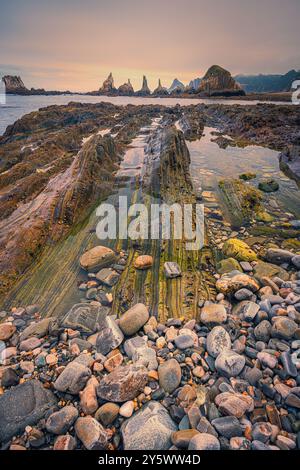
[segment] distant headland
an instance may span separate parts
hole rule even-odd
[[[170,87],[164,87],[159,78],[157,86],[152,92],[148,85],[147,76],[143,76],[141,88],[135,91],[130,80],[116,88],[112,73],[111,72],[98,90],[83,93],[67,91],[50,91],[43,89],[27,88],[20,76],[5,75],[2,79],[5,85],[7,94],[24,95],[43,95],[82,94],[96,96],[111,96],[164,97],[193,97],[198,98],[213,97],[244,97],[249,94],[276,93],[286,93],[290,92],[293,81],[300,79],[300,71],[292,70],[284,75],[238,75],[233,77],[230,72],[218,65],[213,65],[207,71],[204,77],[191,80],[189,84],[185,85],[175,77]]]

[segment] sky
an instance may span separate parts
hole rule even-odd
[[[160,77],[164,86],[169,86],[175,77],[186,83],[197,77],[202,77],[211,65],[218,64],[229,70],[232,74],[285,73],[292,68],[300,69],[299,27],[300,15],[300,0],[47,0],[0,0],[0,76],[5,74],[20,75],[28,88],[34,87],[55,90],[89,91],[98,89],[111,71],[117,87],[130,78],[135,89],[140,89],[143,73],[147,76],[150,88],[155,88]]]

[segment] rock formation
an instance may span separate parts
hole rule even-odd
[[[111,72],[108,77],[103,83],[102,87],[99,90],[99,94],[105,95],[109,95],[116,94],[117,91],[115,87],[114,86],[114,80]]]
[[[130,79],[129,78],[127,83],[125,83],[118,88],[118,94],[121,95],[126,96],[130,96],[134,95],[134,90],[132,85],[130,81]]]
[[[199,91],[204,94],[208,96],[223,96],[244,95],[245,93],[241,88],[239,84],[232,78],[230,72],[217,65],[213,65],[206,73],[200,85]]]
[[[25,86],[20,76],[16,76],[6,75],[2,79],[6,87],[6,93],[11,94],[29,94],[30,92]]]
[[[181,92],[183,92],[185,88],[184,84],[181,82],[176,78],[175,78],[172,84],[168,90],[169,94]]]
[[[151,93],[150,89],[149,89],[146,76],[144,74],[143,79],[142,88],[137,92],[136,93],[137,96],[149,96]]]
[[[280,158],[279,156],[280,162],[280,169],[285,173],[291,178],[295,180],[300,187],[300,145],[289,145],[285,151],[281,153]]]
[[[168,90],[164,87],[162,86],[160,78],[158,82],[158,87],[153,91],[153,95],[156,96],[168,96]]]

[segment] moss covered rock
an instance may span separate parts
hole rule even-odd
[[[219,274],[223,274],[228,273],[235,270],[243,272],[239,263],[236,259],[232,258],[226,258],[228,259],[224,259],[219,262],[217,268]]]
[[[276,181],[272,179],[268,179],[268,180],[261,181],[258,186],[260,190],[267,193],[279,191],[279,183]]]
[[[274,218],[274,217],[265,211],[261,211],[257,213],[256,216],[257,221],[259,221],[267,223],[273,222]]]
[[[285,281],[289,279],[289,273],[279,266],[261,261],[258,261],[254,269],[254,274],[257,279],[260,280],[264,277],[268,277],[271,278],[277,276],[281,278],[281,279]]]
[[[244,181],[249,181],[256,178],[258,176],[254,173],[248,172],[249,173],[244,173],[240,175],[239,174],[239,179],[243,180]]]
[[[255,252],[244,242],[238,239],[231,239],[226,241],[223,247],[223,254],[228,257],[233,258],[236,260],[241,261],[250,261],[248,262],[254,261],[258,258]]]

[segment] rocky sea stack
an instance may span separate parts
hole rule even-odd
[[[148,88],[148,84],[146,76],[143,76],[143,80],[142,87],[139,91],[136,92],[136,96],[147,96],[151,95],[151,92],[149,86]]]
[[[130,79],[127,80],[129,81],[125,83],[118,88],[118,94],[122,96],[133,96],[134,94],[134,90],[132,85],[130,81]]]
[[[30,93],[31,92],[27,89],[20,76],[12,76],[8,75],[3,77],[3,81],[5,85],[6,89],[6,93],[11,94],[21,94],[25,95]]]
[[[117,90],[114,85],[114,80],[111,72],[108,77],[103,83],[102,87],[99,90],[99,94],[108,95],[113,95],[117,93]]]
[[[218,65],[214,65],[209,68],[201,82],[199,89],[199,92],[204,94],[208,96],[230,96],[245,95],[245,92],[241,88],[239,84],[234,80],[229,71],[228,71]]]
[[[158,82],[158,86],[153,92],[153,96],[168,96],[169,94],[167,89],[166,88],[162,86],[160,78]]]

